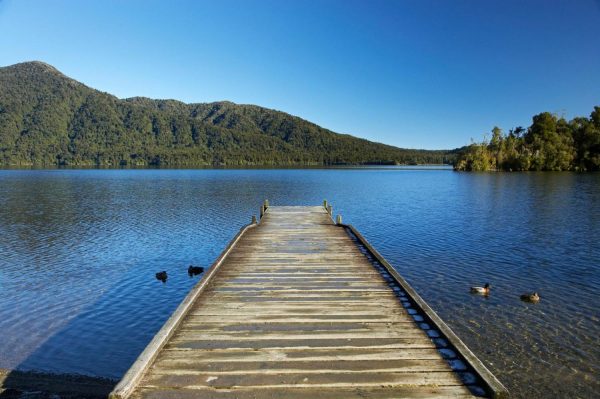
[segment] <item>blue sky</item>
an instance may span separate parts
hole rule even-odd
[[[478,140],[496,124],[507,130],[518,125],[529,126],[532,115],[547,110],[569,118],[590,113],[594,105],[600,105],[600,0],[561,1],[557,0],[513,1],[508,0],[388,1],[288,1],[60,1],[0,0],[0,66],[31,60],[41,60],[51,64],[69,76],[95,88],[123,97],[140,96],[178,99],[189,103],[223,100],[261,105],[294,114],[330,129],[402,147],[417,148],[454,148],[468,143],[472,137]]]

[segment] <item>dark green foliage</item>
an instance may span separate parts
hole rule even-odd
[[[121,100],[111,95],[94,90],[65,76],[49,65],[37,61],[0,68],[0,165],[71,165],[75,166],[96,165],[116,166],[147,165],[193,166],[210,165],[295,165],[449,163],[454,159],[455,153],[451,151],[435,151],[402,149],[332,132],[302,119],[285,113],[250,105],[239,105],[228,102],[204,104],[187,104],[173,100],[155,100],[139,97]]]
[[[508,135],[504,135],[500,129],[496,127],[492,130],[492,138],[490,142],[474,143],[460,151],[454,166],[456,170],[480,171],[498,170],[513,171],[544,170],[553,171],[573,170],[578,171],[600,171],[600,107],[595,107],[589,118],[579,117],[569,121],[546,112],[534,116],[532,124],[527,130],[518,127],[510,131]]]

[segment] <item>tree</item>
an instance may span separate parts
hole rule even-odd
[[[532,118],[532,125],[527,129],[519,127],[510,130],[508,136],[504,136],[500,128],[494,127],[492,131],[492,138],[489,143],[474,143],[460,152],[455,165],[456,170],[552,170],[559,171],[568,170],[591,171],[600,170],[600,107],[595,107],[589,118],[578,117],[568,122],[564,119],[547,112],[540,113]]]
[[[532,161],[532,168],[535,170],[570,170],[574,157],[573,140],[567,123],[563,118],[559,119],[554,115],[547,112],[544,112],[533,117],[533,122],[525,136],[525,141],[529,146],[532,151],[533,156]]]

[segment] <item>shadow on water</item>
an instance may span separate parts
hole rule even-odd
[[[64,375],[17,371],[13,371],[6,372],[0,371],[0,398],[5,399],[29,398],[42,399],[50,398],[55,399],[58,395],[61,399],[82,398],[98,399],[107,397],[116,383],[116,381],[102,378],[73,375]]]
[[[177,306],[180,300],[174,300],[174,291],[178,292],[177,296],[183,297],[187,291],[201,276],[190,277],[186,266],[180,264],[168,269],[170,279],[166,282],[157,281],[152,270],[141,271],[133,267],[124,277],[102,295],[98,300],[87,307],[27,356],[14,370],[0,371],[0,398],[57,398],[106,398],[112,389]],[[146,304],[139,306],[128,306],[124,312],[116,311],[119,307],[118,303],[126,300]],[[106,376],[106,370],[111,370],[110,376]],[[89,338],[81,340],[82,335]],[[132,290],[133,285],[139,289]]]
[[[110,296],[117,289],[119,285],[112,289],[70,321],[25,358],[14,370],[0,371],[0,398],[57,398],[106,398],[116,384],[118,380],[82,374],[80,370],[74,371],[77,365],[85,366],[96,361],[106,362],[108,359],[101,359],[98,355],[110,358],[114,351],[110,346],[111,340],[98,340],[103,348],[97,348],[91,353],[85,349],[86,344],[97,346],[98,342],[81,342],[73,337],[84,332],[90,319],[98,316],[98,310],[105,306],[103,302],[110,301]],[[121,329],[128,330],[127,324],[116,324],[108,331],[100,332],[105,335],[110,336],[110,332]],[[51,370],[57,363],[61,365],[58,370]],[[74,373],[64,373],[72,368]]]

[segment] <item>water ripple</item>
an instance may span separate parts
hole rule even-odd
[[[548,390],[558,397],[592,397],[600,386],[600,351],[596,339],[600,331],[600,265],[600,245],[600,175],[552,174],[467,174],[441,170],[384,169],[287,170],[102,170],[0,171],[0,362],[0,367],[76,373],[117,378],[126,370],[198,279],[187,276],[188,264],[208,266],[243,224],[247,223],[265,197],[277,205],[319,204],[326,197],[347,222],[354,224],[404,276],[517,397],[543,397]],[[493,287],[489,299],[469,294],[468,286],[490,282]],[[520,302],[519,293],[537,289],[543,298],[537,306]],[[155,272],[166,270],[169,277],[164,284],[154,278]]]

